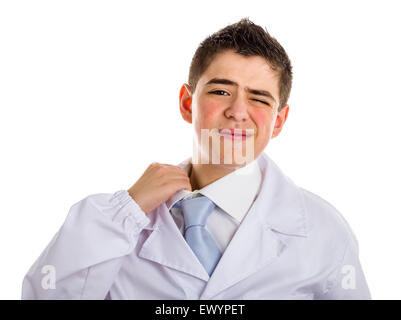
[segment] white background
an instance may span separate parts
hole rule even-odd
[[[179,115],[179,89],[187,80],[190,62],[199,43],[210,34],[245,17],[267,29],[285,48],[293,64],[294,78],[289,117],[282,133],[268,145],[265,151],[295,183],[319,195],[334,205],[348,221],[358,239],[362,266],[374,299],[400,299],[401,241],[400,168],[401,105],[399,93],[401,64],[399,1],[176,1],[14,1],[0,1],[0,137],[1,141],[0,172],[0,250],[1,256],[0,299],[20,299],[22,281],[25,274],[63,223],[70,206],[90,194],[112,192],[131,187],[151,161],[177,164],[192,154],[192,128]]]

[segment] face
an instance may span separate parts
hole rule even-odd
[[[287,104],[279,113],[279,83],[278,74],[272,69],[264,58],[258,56],[246,57],[229,50],[218,54],[198,81],[195,93],[191,95],[189,85],[183,84],[180,93],[180,109],[183,120],[193,124],[195,146],[200,153],[203,160],[206,154],[212,164],[213,153],[218,155],[218,161],[213,163],[228,166],[241,166],[258,157],[270,140],[279,134],[287,118],[289,108]],[[205,132],[209,132],[209,144],[204,143]],[[252,154],[247,154],[247,144],[249,149],[253,148]],[[242,158],[237,155],[242,154]]]

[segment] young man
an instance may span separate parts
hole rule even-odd
[[[263,151],[270,139],[279,135],[288,116],[289,107],[287,103],[291,89],[292,71],[290,60],[281,45],[264,30],[247,19],[243,19],[205,39],[198,48],[191,63],[188,83],[182,86],[179,97],[181,118],[194,125],[194,155],[177,166],[153,162],[131,188],[113,193],[91,195],[72,206],[62,227],[24,278],[22,297],[26,299],[370,299],[370,293],[358,257],[358,243],[349,225],[335,208],[316,195],[295,185]]]

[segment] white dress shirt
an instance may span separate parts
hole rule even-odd
[[[207,219],[205,227],[214,239],[221,252],[223,252],[232,238],[239,225],[247,213],[258,194],[262,182],[261,171],[256,161],[253,161],[245,166],[232,172],[225,176],[202,188],[191,192],[187,190],[183,190],[173,195],[166,203],[180,232],[184,235],[184,221],[181,208],[176,207],[172,208],[176,202],[184,198],[194,197],[202,195],[206,196],[216,204],[215,208]],[[189,175],[191,171],[191,157],[180,164]]]

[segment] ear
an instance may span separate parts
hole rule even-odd
[[[187,84],[183,84],[180,90],[179,99],[179,106],[182,117],[186,122],[191,123],[192,123],[192,97],[189,85]]]
[[[285,105],[277,115],[275,124],[271,138],[274,138],[278,136],[282,129],[287,119],[289,110],[289,104]]]

